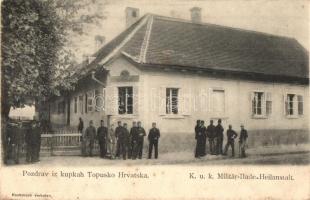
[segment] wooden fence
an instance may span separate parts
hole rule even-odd
[[[53,133],[45,132],[41,135],[41,154],[44,155],[49,155],[53,156],[58,155],[81,155],[82,138],[82,134],[80,133],[68,131],[59,131],[55,132],[51,132]],[[99,146],[97,141],[96,140],[94,147],[93,153],[98,155],[99,150]]]

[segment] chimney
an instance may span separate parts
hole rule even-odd
[[[105,42],[105,37],[100,35],[96,35],[95,38],[95,45],[96,51],[100,49],[102,46],[103,48],[103,46]]]
[[[191,15],[191,21],[195,23],[201,23],[201,8],[197,7],[194,7],[190,9]]]
[[[139,9],[137,8],[127,7],[125,11],[126,17],[126,28],[130,27],[133,24],[139,19]]]

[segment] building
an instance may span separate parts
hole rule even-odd
[[[129,123],[140,120],[146,129],[150,128],[152,122],[157,122],[164,137],[175,136],[173,141],[185,141],[193,137],[193,130],[197,119],[204,119],[207,125],[210,119],[222,119],[225,129],[230,123],[237,132],[242,122],[249,131],[251,144],[272,144],[308,141],[309,119],[309,79],[308,52],[293,38],[282,37],[258,32],[202,23],[200,21],[200,8],[192,9],[194,21],[188,21],[149,14],[137,19],[138,11],[128,8],[126,17],[135,17],[135,22],[129,19],[131,25],[123,32],[93,55],[93,59],[85,61],[75,69],[75,75],[79,80],[75,90],[62,96],[52,99],[50,107],[50,119],[53,124],[77,126],[79,117],[83,118],[86,125],[89,120],[94,120],[96,127],[101,119],[110,124],[119,120]]]

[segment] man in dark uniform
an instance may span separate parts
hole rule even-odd
[[[135,121],[133,121],[132,125],[132,129],[131,127],[129,137],[128,153],[128,157],[130,160],[133,155],[134,146],[132,137],[137,127],[137,125]]]
[[[139,159],[142,159],[143,148],[144,138],[146,135],[145,131],[143,127],[141,127],[141,123],[140,121],[137,123],[138,127],[136,129],[134,136],[136,143],[135,148],[134,159],[138,158],[137,157],[137,155]]]
[[[19,164],[20,151],[21,151],[23,140],[23,129],[22,122],[19,121],[19,122],[12,124],[10,134],[10,142],[12,149],[12,157],[15,162],[15,164]]]
[[[213,120],[210,120],[210,124],[207,128],[207,136],[209,141],[210,153],[213,155],[215,155],[215,126],[213,124]]]
[[[238,135],[237,134],[232,128],[232,125],[229,125],[229,129],[227,131],[227,143],[225,147],[224,155],[227,155],[227,152],[230,145],[232,149],[232,157],[234,157],[234,139],[237,138]]]
[[[32,137],[33,135],[32,143],[33,149],[32,154],[33,152],[32,158],[33,158],[32,162],[38,162],[39,160],[40,153],[41,141],[41,135],[42,131],[40,122],[39,121],[35,121],[33,124],[32,129]]]
[[[108,131],[107,127],[104,126],[104,122],[102,119],[100,122],[100,127],[98,127],[97,132],[97,136],[100,149],[100,157],[103,158],[106,156],[106,149],[107,135]]]
[[[27,129],[25,136],[26,150],[26,161],[27,163],[34,162],[35,158],[33,157],[35,153],[34,154],[35,148],[33,144],[35,143],[33,142],[34,140],[34,136],[33,132],[34,126],[34,122],[32,122]]]
[[[215,127],[216,137],[216,155],[223,154],[223,139],[224,137],[223,132],[224,130],[221,124],[222,122],[221,118],[220,120],[219,118],[217,126]]]
[[[154,121],[152,124],[152,130],[151,128],[148,135],[149,145],[149,153],[148,158],[151,159],[153,147],[154,145],[155,151],[155,159],[159,158],[158,157],[158,144],[160,136],[160,132],[158,128],[156,128],[156,124]]]
[[[118,136],[119,145],[120,149],[119,150],[122,155],[123,159],[126,160],[128,144],[129,142],[129,133],[127,129],[127,125],[128,124],[124,123],[122,128]]]
[[[80,133],[82,133],[84,128],[84,123],[81,117],[79,118],[78,131]]]
[[[196,146],[195,157],[198,158],[202,157],[206,155],[206,127],[204,125],[204,121],[202,120],[197,120],[197,124],[195,128],[195,137],[197,142]]]
[[[93,122],[94,121],[90,120],[89,124],[89,128],[88,126],[85,131],[86,144],[87,152],[86,150],[88,156],[92,157],[93,155],[92,153],[95,141],[96,135],[96,130],[94,126],[93,127]]]
[[[120,155],[120,144],[118,136],[122,133],[122,130],[123,128],[121,124],[121,121],[118,121],[118,125],[115,130],[115,136],[117,140],[116,145],[116,157],[119,157]]]
[[[244,129],[244,125],[242,123],[241,126],[241,130],[239,140],[239,157],[244,158],[246,157],[245,149],[246,145],[247,137],[248,139],[248,134],[246,129]]]

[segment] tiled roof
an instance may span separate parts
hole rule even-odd
[[[97,57],[91,65],[95,65],[107,55],[115,46],[120,44],[119,41],[125,38],[139,23],[143,23],[131,36],[120,50],[128,57],[138,64],[152,66],[174,66],[195,68],[213,70],[222,70],[234,72],[240,72],[301,78],[309,78],[308,53],[294,38],[282,37],[268,34],[209,24],[199,24],[171,18],[154,15],[145,15],[146,20],[138,22],[121,34],[114,40],[101,49],[96,55]]]

